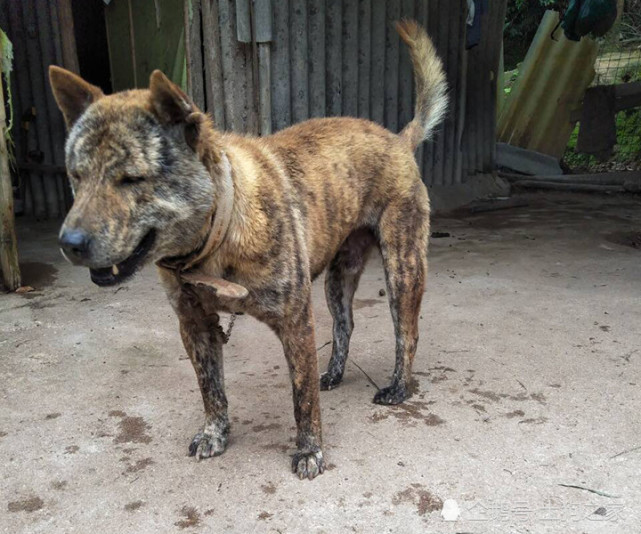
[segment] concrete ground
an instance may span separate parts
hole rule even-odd
[[[175,319],[151,267],[121,288],[101,289],[90,283],[87,271],[65,264],[56,248],[55,227],[21,224],[19,237],[25,280],[36,292],[0,296],[0,466],[0,527],[6,533],[300,532],[637,533],[641,517],[641,352],[640,347],[641,255],[639,234],[640,198],[531,194],[528,207],[435,220],[433,229],[451,236],[431,239],[429,284],[425,295],[415,372],[419,388],[411,401],[400,407],[382,407],[370,403],[375,390],[365,373],[380,387],[388,381],[393,363],[393,338],[380,260],[372,259],[357,294],[352,352],[343,385],[321,396],[328,471],[314,481],[299,481],[290,471],[294,426],[287,368],[276,337],[249,316],[239,317],[226,353],[226,379],[233,427],[229,448],[223,456],[198,463],[186,456],[187,446],[201,423],[202,406],[193,371],[182,350]],[[322,368],[330,355],[331,323],[319,279],[314,290],[319,356]],[[457,521],[446,522],[441,515],[442,501],[454,499],[461,513]]]

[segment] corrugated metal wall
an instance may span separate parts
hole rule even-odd
[[[410,59],[394,28],[394,22],[404,17],[414,18],[426,27],[444,62],[450,89],[450,112],[431,143],[422,146],[417,155],[427,185],[449,185],[464,182],[468,176],[480,172],[489,172],[494,168],[495,152],[494,144],[496,83],[506,0],[491,0],[489,12],[482,16],[482,38],[480,46],[465,51],[467,0],[279,0],[186,0],[186,17],[189,30],[187,53],[189,90],[199,104],[212,112],[218,127],[253,133],[270,133],[311,117],[345,115],[363,117],[379,122],[394,132],[401,130],[413,116],[414,87]]]
[[[490,0],[490,11],[482,16],[482,44],[466,52],[465,47],[467,0],[185,0],[184,20],[174,21],[185,28],[187,89],[197,104],[211,112],[218,128],[253,133],[268,133],[311,117],[341,115],[367,117],[397,132],[412,118],[414,91],[410,59],[394,28],[393,22],[403,17],[415,18],[427,28],[444,62],[450,89],[450,112],[432,140],[416,153],[427,185],[446,186],[465,182],[470,175],[494,170],[496,114],[495,109],[496,81],[506,0]],[[0,0],[0,23],[14,43],[15,61],[12,90],[16,119],[14,135],[26,213],[41,218],[62,217],[72,202],[64,170],[64,126],[47,83],[47,65],[56,63],[76,71],[69,48],[75,47],[72,28],[70,0]]]
[[[4,28],[13,44],[14,56],[14,70],[12,74],[11,93],[14,115],[12,137],[15,143],[15,152],[20,174],[20,186],[25,203],[24,212],[39,219],[61,217],[71,204],[71,194],[65,174],[63,153],[65,132],[64,124],[49,87],[47,69],[50,64],[63,65],[63,47],[60,30],[66,13],[59,13],[58,2],[43,0],[0,0],[0,25]]]

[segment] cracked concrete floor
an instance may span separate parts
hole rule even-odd
[[[229,448],[223,456],[198,463],[185,456],[189,442],[201,422],[202,406],[193,371],[181,348],[176,320],[150,267],[120,289],[99,289],[90,283],[87,271],[66,265],[56,249],[54,226],[20,224],[19,240],[25,280],[36,292],[0,296],[0,466],[0,527],[9,533],[162,532],[438,532],[442,533],[533,532],[639,532],[641,493],[641,414],[641,353],[639,349],[641,250],[629,246],[639,229],[640,198],[530,194],[528,207],[475,215],[435,219],[433,230],[450,233],[450,237],[431,240],[430,275],[421,321],[421,337],[415,367],[419,390],[407,405],[389,408],[371,404],[374,389],[356,363],[380,386],[386,384],[393,364],[393,337],[379,259],[371,260],[356,297],[352,359],[341,388],[321,394],[328,472],[312,482],[296,480],[289,469],[294,423],[286,365],[275,335],[248,316],[239,318],[226,352],[226,379],[233,427]],[[319,280],[314,289],[319,359],[326,366],[332,327]],[[445,522],[439,512],[444,500],[456,499],[461,513],[456,522]]]

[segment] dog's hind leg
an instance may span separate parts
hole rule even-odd
[[[353,298],[370,251],[375,242],[375,238],[369,229],[362,229],[354,232],[347,238],[329,265],[325,281],[325,291],[328,307],[333,318],[333,338],[332,353],[327,372],[323,373],[320,380],[320,386],[322,390],[330,390],[338,386],[342,380],[349,349],[349,344],[354,325],[352,307]]]
[[[410,397],[411,371],[418,340],[418,321],[427,270],[427,247],[429,235],[429,211],[427,199],[423,184],[418,184],[423,191],[418,191],[415,198],[395,202],[386,208],[379,226],[381,251],[386,275],[390,307],[393,319],[396,341],[396,360],[391,385],[380,390],[374,397],[374,402],[380,404],[398,404]]]

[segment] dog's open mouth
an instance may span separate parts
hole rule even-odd
[[[126,259],[110,267],[95,269],[90,269],[91,280],[98,286],[110,286],[118,284],[133,276],[137,270],[141,267],[155,240],[155,231],[151,230],[145,236],[130,256]]]

